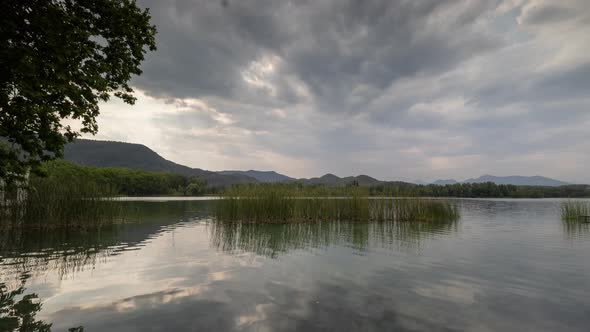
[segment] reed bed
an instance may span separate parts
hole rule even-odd
[[[98,185],[92,182],[86,182],[81,179],[50,178],[33,178],[28,185],[22,198],[3,202],[0,206],[0,227],[8,228],[15,227],[49,228],[58,227],[74,228],[95,227],[113,221],[119,214],[120,206],[112,199],[114,192],[111,188]]]
[[[574,201],[566,201],[561,203],[561,216],[562,220],[570,222],[590,222],[590,202]]]
[[[426,199],[414,198],[406,199],[374,199],[370,200],[369,216],[369,220],[374,221],[426,221],[430,222],[449,221],[457,221],[460,217],[460,212],[458,207],[450,202],[445,200]]]
[[[297,188],[292,186],[276,185],[259,185],[237,186],[226,191],[221,198],[217,205],[216,218],[223,221],[234,221],[260,223],[306,222],[329,221],[428,221],[457,220],[460,216],[457,206],[448,201],[427,199],[369,199],[367,188],[353,187],[340,189],[336,194],[327,189],[317,188]]]

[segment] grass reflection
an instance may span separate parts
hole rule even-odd
[[[274,258],[293,250],[310,250],[337,245],[353,247],[357,250],[362,251],[372,248],[405,249],[418,249],[424,240],[435,237],[439,235],[452,233],[457,231],[457,220],[445,222],[377,222],[369,223],[347,222],[317,222],[299,223],[267,224],[217,221],[209,225],[211,234],[211,245],[219,250],[232,253],[241,252],[249,252],[267,257]]]
[[[564,233],[568,239],[586,239],[590,237],[590,223],[571,222],[567,221],[563,221],[562,226]]]
[[[55,272],[61,278],[80,272],[88,268],[92,268],[110,256],[141,246],[143,242],[166,230],[171,226],[181,222],[203,217],[209,214],[207,205],[200,202],[118,202],[122,217],[117,223],[108,223],[91,229],[81,228],[59,228],[0,227],[0,280],[17,280],[24,273],[42,274],[48,272]]]

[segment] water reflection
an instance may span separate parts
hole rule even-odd
[[[563,221],[562,226],[564,233],[567,239],[574,240],[582,240],[590,238],[590,223],[584,222],[575,222]]]
[[[0,283],[0,316],[0,331],[49,331],[52,325],[35,319],[35,317],[41,309],[41,305],[38,295],[34,293],[23,295],[26,289],[25,284],[30,275],[21,275],[19,284],[16,288],[10,289],[5,283]]]
[[[41,310],[43,305],[38,294],[27,292],[26,283],[31,276],[27,274],[20,275],[20,282],[15,288],[11,288],[4,283],[0,283],[0,331],[40,332],[50,332],[52,327],[52,323],[48,323],[42,320],[37,319],[37,315]],[[83,326],[68,328],[68,332],[84,332]]]
[[[382,248],[396,250],[419,250],[426,239],[458,232],[457,221],[439,222],[383,222],[377,223],[345,222],[326,222],[275,224],[260,224],[213,222],[210,217],[215,202],[199,201],[175,201],[165,202],[140,201],[136,202],[121,202],[124,218],[123,222],[103,226],[99,229],[87,231],[56,229],[0,229],[0,278],[17,282],[22,273],[32,273],[36,275],[52,272],[62,278],[94,267],[102,261],[125,252],[140,249],[160,233],[178,228],[181,224],[207,222],[210,232],[210,244],[212,248],[228,253],[249,252],[266,257],[274,258],[293,250],[313,250],[337,245],[351,247],[362,253],[369,248]]]
[[[39,294],[27,290],[26,283],[30,278],[46,275],[56,276],[60,280],[67,278],[74,278],[76,274],[95,267],[109,258],[131,251],[140,249],[159,234],[194,220],[199,220],[209,214],[207,205],[200,202],[172,202],[165,204],[150,202],[122,202],[123,218],[118,223],[105,225],[91,230],[57,228],[53,229],[39,228],[32,229],[26,228],[0,227],[0,331],[50,331],[52,324],[36,319],[36,314],[43,308]],[[68,331],[84,331],[83,326],[68,328]]]
[[[54,272],[61,278],[67,275],[72,275],[87,268],[93,268],[96,264],[110,256],[114,256],[126,251],[140,249],[146,242],[160,233],[184,223],[205,218],[209,213],[208,205],[201,202],[171,202],[164,204],[153,202],[121,202],[124,219],[119,223],[108,225],[104,225],[97,229],[88,230],[68,229],[28,229],[0,228],[0,280],[19,279],[22,273],[42,274],[48,272]]]
[[[210,219],[211,204],[200,202],[123,202],[130,215],[126,222],[91,232],[25,232],[0,233],[0,330],[12,330],[16,324],[60,331],[83,325],[87,331],[172,330],[376,330],[421,331],[441,330],[556,331],[562,330],[585,331],[590,321],[586,308],[590,308],[590,266],[585,264],[590,244],[590,234],[588,225],[561,225],[553,203],[509,201],[471,201],[464,204],[464,217],[460,223],[356,223],[334,222],[284,224],[215,223]],[[575,247],[565,240],[563,234],[577,239]]]
[[[25,289],[26,282],[29,276],[25,274],[20,277],[19,283],[15,288],[11,288],[4,283],[0,283],[0,331],[50,331],[51,324],[36,319],[36,315],[41,309],[42,305],[37,294],[33,293],[25,294],[26,288]]]
[[[384,222],[380,223],[338,222],[321,222],[274,224],[241,223],[235,222],[216,222],[209,224],[212,247],[225,252],[233,253],[242,251],[249,252],[268,257],[275,258],[292,250],[309,250],[339,245],[349,246],[359,251],[364,251],[369,248],[404,249],[419,249],[424,240],[441,235],[457,232],[459,224],[455,221],[441,222]]]

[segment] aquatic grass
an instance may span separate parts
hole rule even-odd
[[[338,221],[423,221],[456,220],[460,217],[459,207],[447,200],[425,199],[414,198],[410,199],[394,199],[390,198],[380,199],[369,198],[367,188],[357,187],[340,188],[337,192],[329,188],[317,187],[295,187],[287,185],[267,184],[259,185],[234,186],[226,191],[217,203],[216,215],[218,220],[263,223]]]
[[[414,198],[406,198],[394,199],[385,198],[381,199],[371,199],[370,208],[369,220],[374,221],[426,221],[430,222],[445,221],[454,221],[460,219],[460,212],[458,206],[446,200]]]
[[[561,203],[561,216],[562,220],[569,222],[590,222],[590,202],[574,201],[565,201]]]
[[[296,188],[286,185],[250,185],[246,186],[236,186],[225,191],[217,205],[217,219],[225,220],[255,222],[281,222],[304,221],[337,220],[351,220],[355,221],[364,219],[368,212],[368,191],[363,188],[348,188],[339,192],[337,197],[334,192],[320,187],[316,188]]]
[[[20,199],[4,202],[0,207],[0,227],[18,227],[41,228],[66,227],[73,228],[96,227],[114,220],[119,214],[120,206],[113,200],[114,192],[109,186],[100,186],[93,182],[88,182],[83,179],[55,177],[41,178],[36,178],[31,179],[25,190],[25,195]]]

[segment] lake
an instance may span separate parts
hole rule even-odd
[[[216,223],[212,218],[213,200],[172,200],[158,199],[120,201],[132,215],[131,222],[84,233],[56,231],[50,233],[22,232],[3,234],[0,246],[0,279],[3,289],[0,310],[18,311],[21,320],[0,318],[0,329],[20,324],[39,330],[65,331],[82,326],[85,331],[175,331],[187,330],[235,331],[303,331],[326,330],[349,331],[589,331],[590,324],[590,224],[567,224],[560,221],[559,200],[457,200],[463,214],[459,222],[430,225],[406,223],[350,223],[244,224]]]

